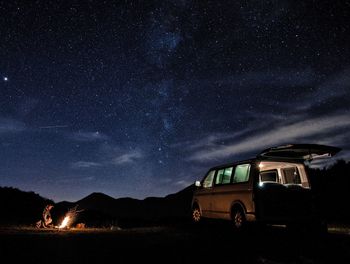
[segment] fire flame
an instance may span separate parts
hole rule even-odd
[[[69,216],[65,216],[65,217],[60,226],[59,227],[59,228],[63,228],[68,227],[68,225],[70,218]]]

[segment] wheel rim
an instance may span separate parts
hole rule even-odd
[[[193,210],[193,214],[192,215],[194,222],[199,222],[201,218],[201,216],[200,212],[198,208],[197,208]]]
[[[243,224],[243,220],[244,221],[242,213],[240,211],[236,211],[234,217],[234,223],[236,228],[241,228]]]

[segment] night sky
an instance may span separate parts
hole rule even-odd
[[[148,196],[163,196],[180,190],[202,177],[211,166],[252,157],[264,148],[287,143],[313,143],[328,144],[344,148],[338,157],[350,160],[350,1],[214,1],[190,0],[144,1],[12,1],[0,1],[0,186],[12,186],[28,191],[33,191],[56,201],[66,200],[75,201],[93,192],[102,192],[115,197],[144,198]]]

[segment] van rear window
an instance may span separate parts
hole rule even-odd
[[[301,184],[301,179],[297,167],[293,167],[291,168],[286,168],[282,169],[282,171],[285,185],[286,184]]]
[[[277,170],[271,170],[269,171],[264,171],[260,173],[260,182],[278,182],[278,174]]]
[[[235,173],[233,179],[233,183],[237,183],[246,182],[249,180],[250,166],[250,164],[239,164],[241,165],[237,165],[235,169]]]

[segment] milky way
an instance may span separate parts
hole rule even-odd
[[[300,142],[328,144],[343,148],[339,158],[350,159],[350,114],[350,36],[349,27],[350,5],[348,1],[330,2],[301,1],[189,1],[45,1],[26,2],[15,1],[0,2],[0,94],[0,185],[32,190],[55,200],[76,200],[92,192],[103,192],[114,197],[128,196],[138,198],[161,196],[180,190],[203,176],[210,166],[253,156],[262,149],[280,144]]]

